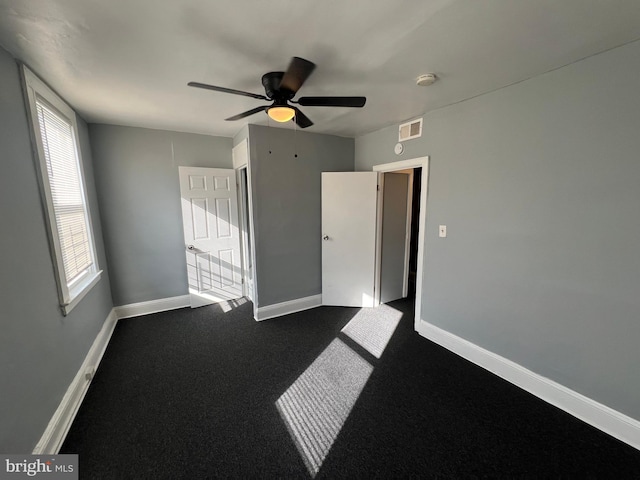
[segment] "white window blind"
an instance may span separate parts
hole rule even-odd
[[[52,200],[52,204],[62,256],[65,278],[68,288],[93,266],[92,249],[90,242],[88,219],[84,198],[73,130],[71,122],[54,110],[41,99],[36,98],[36,107]]]

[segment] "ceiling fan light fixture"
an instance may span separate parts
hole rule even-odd
[[[292,108],[284,106],[275,106],[268,109],[267,113],[272,120],[283,123],[291,120],[295,115],[295,110]]]

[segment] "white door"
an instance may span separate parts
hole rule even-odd
[[[380,303],[386,303],[406,296],[408,272],[408,252],[410,229],[408,214],[409,183],[410,175],[402,173],[384,173],[383,192],[381,258]]]
[[[239,229],[238,224],[238,206],[235,171],[231,169],[222,169],[191,167],[179,167],[180,188],[189,289],[192,308],[218,302],[242,297],[242,284]]]
[[[374,172],[324,172],[322,177],[322,300],[324,305],[367,307],[374,307],[375,264],[376,260],[376,223],[378,174]]]

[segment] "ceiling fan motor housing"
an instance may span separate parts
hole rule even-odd
[[[265,89],[266,96],[270,99],[279,100],[286,100],[290,99],[294,96],[294,92],[290,92],[287,90],[280,90],[281,81],[284,75],[284,72],[270,72],[262,75],[262,84]]]

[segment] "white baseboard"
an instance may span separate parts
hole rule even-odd
[[[258,321],[269,319],[317,307],[322,305],[322,294],[311,296],[275,304],[256,308],[254,318]]]
[[[87,354],[80,368],[75,376],[43,434],[33,451],[33,454],[57,454],[64,440],[82,402],[97,368],[102,358],[117,322],[116,309],[112,309]]]
[[[119,306],[115,307],[116,314],[118,319],[128,318],[186,307],[190,306],[190,298],[188,294],[186,295],[178,296],[142,302]]]
[[[640,450],[640,422],[549,379],[533,372],[511,361],[424,321],[420,321],[417,325],[417,330],[419,334],[538,397],[618,439]]]

